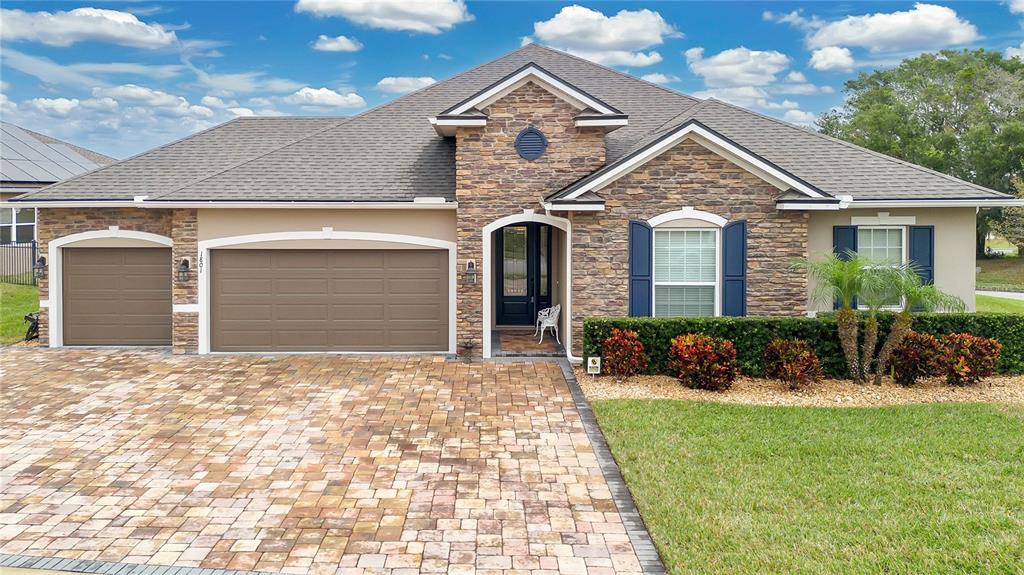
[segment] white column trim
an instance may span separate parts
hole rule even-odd
[[[448,310],[449,329],[447,354],[456,354],[457,287],[456,282],[457,273],[456,242],[420,236],[372,232],[336,231],[332,228],[326,227],[316,231],[292,231],[242,235],[198,241],[197,263],[198,271],[199,354],[207,354],[211,352],[210,327],[210,275],[208,263],[211,249],[255,243],[277,241],[316,240],[355,240],[404,244],[414,246],[424,246],[448,250],[449,297]],[[316,249],[334,249],[328,246]]]
[[[494,221],[483,227],[482,261],[483,289],[482,321],[483,331],[482,354],[484,358],[492,358],[491,339],[491,322],[493,299],[491,284],[492,279],[491,244],[491,236],[496,230],[511,224],[527,222],[545,223],[562,230],[566,234],[563,249],[565,266],[566,300],[563,305],[566,329],[564,335],[566,355],[572,362],[580,359],[572,355],[572,314],[571,221],[565,218],[535,213],[531,210],[524,210],[524,213],[507,216]]]
[[[131,239],[144,241],[163,246],[169,247],[173,246],[173,240],[169,237],[146,232],[122,230],[117,226],[111,226],[107,229],[83,232],[67,235],[51,240],[48,245],[48,298],[47,302],[49,306],[49,327],[48,346],[53,347],[63,347],[62,282],[62,249],[78,242],[95,239],[110,238]],[[173,281],[173,277],[169,277],[167,281]]]

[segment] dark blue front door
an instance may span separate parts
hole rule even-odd
[[[507,226],[497,232],[496,293],[497,325],[534,325],[537,311],[551,306],[551,286],[550,259],[552,239],[551,228],[547,224],[526,223]]]

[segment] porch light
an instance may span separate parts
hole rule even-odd
[[[40,280],[44,277],[46,266],[46,261],[45,257],[41,256],[37,258],[32,267],[33,276],[36,280]]]
[[[466,262],[464,275],[466,279],[466,283],[472,285],[477,283],[477,269],[475,261],[471,259]]]
[[[181,283],[186,283],[189,281],[190,267],[190,262],[188,258],[182,258],[178,267],[177,273],[178,281]]]

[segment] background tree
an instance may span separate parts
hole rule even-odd
[[[993,229],[1008,241],[1016,246],[1020,254],[1024,257],[1024,207],[1013,207],[1011,208],[1004,208],[1000,217],[993,222]],[[1024,199],[1024,179],[1018,178],[1015,183],[1018,197]]]
[[[999,191],[1012,192],[1012,182],[1024,175],[1024,61],[1020,58],[1006,59],[1000,53],[980,49],[972,51],[943,50],[937,54],[925,54],[905,60],[895,68],[863,73],[845,84],[846,102],[842,108],[825,114],[818,121],[818,128],[823,133]],[[979,216],[978,251],[984,253],[984,239],[990,224],[1000,216],[996,210],[985,210]]]

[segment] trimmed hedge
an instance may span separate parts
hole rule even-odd
[[[772,338],[803,339],[809,342],[820,359],[824,372],[831,377],[846,377],[846,364],[839,343],[833,314],[823,314],[816,318],[797,317],[644,318],[638,317],[593,317],[583,320],[583,357],[601,355],[601,344],[614,327],[636,331],[649,357],[648,373],[671,375],[667,368],[672,337],[686,333],[700,333],[730,340],[735,344],[739,368],[743,374],[760,377],[765,374],[761,356]],[[999,373],[1024,374],[1024,315],[1000,314],[954,314],[923,313],[914,315],[913,330],[939,337],[951,333],[965,332],[998,340],[1003,345],[1002,356],[998,369]],[[884,341],[895,315],[889,313],[879,315],[879,348]]]

